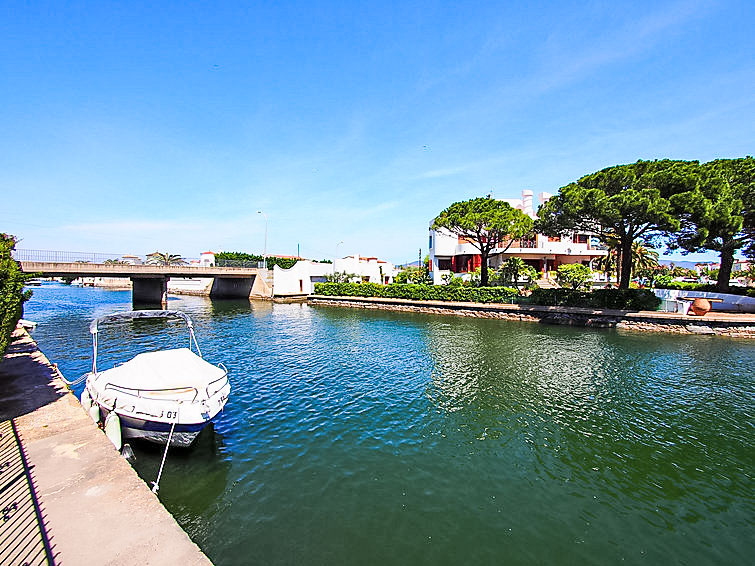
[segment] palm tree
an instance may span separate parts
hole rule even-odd
[[[167,266],[178,265],[185,265],[186,261],[178,254],[171,254],[167,252],[155,252],[147,256],[147,263],[153,265]]]
[[[632,246],[632,271],[635,272],[642,269],[655,269],[659,264],[658,260],[659,256],[657,251],[651,248],[647,248],[638,242],[634,242]]]
[[[641,270],[651,270],[656,268],[659,264],[658,260],[659,254],[654,249],[646,247],[637,241],[632,244],[632,273],[636,273]],[[596,265],[598,269],[608,274],[615,270],[618,282],[620,278],[620,269],[621,261],[618,248],[611,248],[606,256],[603,256],[598,259]]]
[[[536,269],[525,263],[523,259],[519,257],[511,257],[501,266],[500,273],[504,281],[512,283],[520,295],[519,283],[522,278],[527,286],[537,277]]]
[[[611,249],[607,255],[599,257],[596,261],[596,268],[608,274],[615,270],[617,263],[616,261],[617,257],[616,250]]]

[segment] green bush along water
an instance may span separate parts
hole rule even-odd
[[[14,237],[0,232],[0,363],[7,348],[11,334],[14,330],[23,312],[23,305],[31,296],[31,290],[24,290],[24,284],[31,276],[22,272],[11,254],[15,246],[16,241]]]
[[[418,300],[458,301],[488,303],[511,303],[518,295],[516,289],[507,287],[472,287],[410,284],[399,284],[383,285],[372,283],[315,283],[315,294],[334,296],[350,296],[396,298]]]

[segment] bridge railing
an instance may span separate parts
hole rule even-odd
[[[109,253],[75,252],[67,251],[21,249],[17,249],[12,252],[12,257],[17,261],[39,262],[52,263],[86,263],[97,264],[114,263],[143,264],[149,263],[148,258],[132,255]],[[184,265],[199,265],[199,258],[182,258]]]
[[[65,263],[104,263],[109,260],[118,261],[123,257],[123,254],[94,253],[46,250],[17,249],[12,252],[13,258],[18,261],[54,262]]]
[[[262,261],[233,260],[219,259],[221,260],[216,260],[215,265],[218,267],[230,267],[253,268],[264,269],[266,264]]]

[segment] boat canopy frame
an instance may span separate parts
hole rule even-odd
[[[93,339],[93,350],[92,373],[97,375],[97,362],[98,346],[99,324],[106,322],[111,322],[142,319],[160,319],[177,318],[183,320],[186,324],[189,331],[189,349],[192,350],[192,343],[199,357],[203,358],[202,353],[196,339],[191,318],[183,312],[174,310],[134,310],[129,311],[114,313],[102,316],[95,319],[90,323],[89,329]]]

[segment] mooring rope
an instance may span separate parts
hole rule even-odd
[[[53,363],[53,368],[58,376],[69,388],[79,384],[86,380],[89,374],[87,372],[80,377],[75,380],[71,381],[66,378],[59,369],[57,363]]]
[[[159,488],[159,484],[163,470],[167,455],[168,451],[172,438],[176,423],[178,419],[178,410],[176,410],[176,414],[174,422],[172,423],[168,439],[162,459],[158,474],[156,480],[151,484],[153,485],[152,492],[157,494]]]

